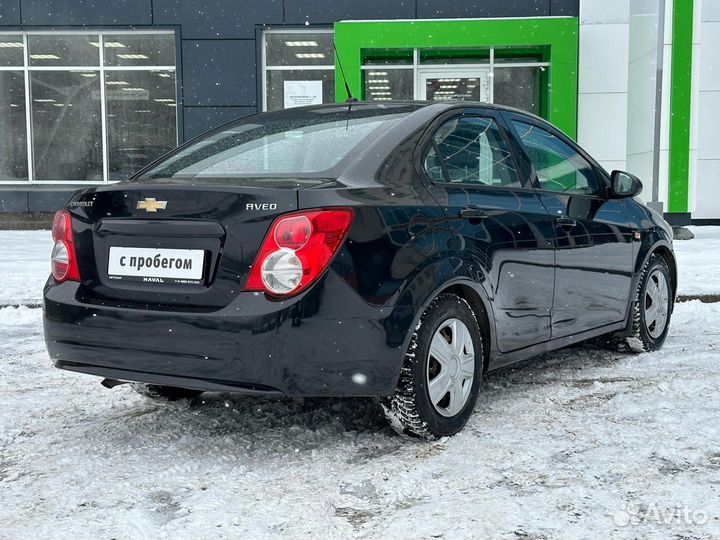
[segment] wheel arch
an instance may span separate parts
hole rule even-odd
[[[454,294],[468,302],[478,322],[484,342],[483,353],[483,364],[486,371],[495,347],[494,335],[492,331],[494,327],[494,321],[491,304],[488,296],[481,285],[466,278],[459,277],[447,281],[433,290],[425,299],[421,306],[416,309],[402,346],[403,354],[409,346],[412,337],[413,331],[417,326],[422,315],[433,300],[441,294],[446,293]]]
[[[667,245],[661,244],[655,247],[650,253],[650,255],[657,254],[664,259],[670,272],[671,280],[673,305],[674,304],[677,292],[677,265],[674,253]]]
[[[639,312],[646,301],[640,295],[641,280],[644,275],[649,277],[649,265],[655,255],[659,257],[665,262],[669,273],[671,292],[669,306],[671,314],[674,308],[677,285],[677,266],[671,243],[665,240],[661,240],[656,242],[643,244],[643,249],[636,262],[636,270],[633,280],[632,292],[625,329],[615,335],[620,338],[631,338],[626,342],[631,351],[638,353],[650,351],[662,345],[668,332],[669,320],[666,321],[666,326],[663,333],[657,338],[649,336],[649,332]],[[654,345],[654,339],[661,339],[658,345]]]
[[[488,369],[490,357],[490,351],[492,344],[492,335],[488,310],[482,298],[476,289],[465,283],[459,283],[450,285],[437,294],[447,293],[454,294],[467,301],[476,317],[484,344],[483,351],[483,372]]]
[[[666,263],[670,272],[673,304],[676,296],[678,280],[677,267],[676,259],[670,242],[663,238],[655,235],[649,235],[641,248],[634,267],[635,278],[633,281],[633,292],[635,289],[643,268],[652,255],[656,254],[662,257]]]
[[[631,295],[629,299],[625,328],[618,335],[626,337],[630,334],[633,322],[633,311],[632,307],[642,272],[649,259],[656,254],[662,257],[666,263],[670,272],[672,291],[671,311],[674,309],[677,287],[677,265],[671,242],[656,232],[647,236],[641,246],[638,255],[636,259],[631,289]]]

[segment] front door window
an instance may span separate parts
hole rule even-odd
[[[565,193],[592,195],[602,195],[593,167],[577,151],[550,132],[537,126],[513,119],[512,123],[527,154],[535,168],[540,189]]]

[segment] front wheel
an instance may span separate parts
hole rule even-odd
[[[661,256],[653,254],[646,263],[641,275],[635,297],[633,302],[631,315],[633,319],[631,333],[626,339],[629,347],[633,352],[640,353],[659,349],[663,344],[667,336],[672,308],[672,282],[667,264]]]
[[[383,410],[395,431],[429,439],[453,435],[463,428],[472,413],[476,401],[483,372],[483,341],[477,320],[472,309],[465,300],[453,294],[441,294],[427,307],[413,333],[405,358],[397,388],[393,396],[382,400]]]

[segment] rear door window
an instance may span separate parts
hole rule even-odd
[[[452,183],[507,187],[521,187],[521,181],[511,152],[505,141],[499,128],[493,118],[474,116],[459,116],[449,120],[439,127],[433,136],[432,145],[426,154],[424,164],[426,173],[433,181]]]

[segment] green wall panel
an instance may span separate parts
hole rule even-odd
[[[363,52],[372,49],[428,48],[533,47],[548,47],[550,67],[547,116],[550,121],[572,138],[577,138],[577,120],[578,19],[574,17],[552,17],[554,18],[401,21],[341,22],[335,23],[335,42],[338,55],[352,93],[357,96],[362,95],[361,64]],[[344,101],[347,96],[336,57],[336,101]]]
[[[692,83],[693,0],[676,0],[673,4],[673,17],[672,34],[673,38],[671,64],[670,122],[668,196],[668,212],[688,212],[688,198],[690,149],[690,126]]]

